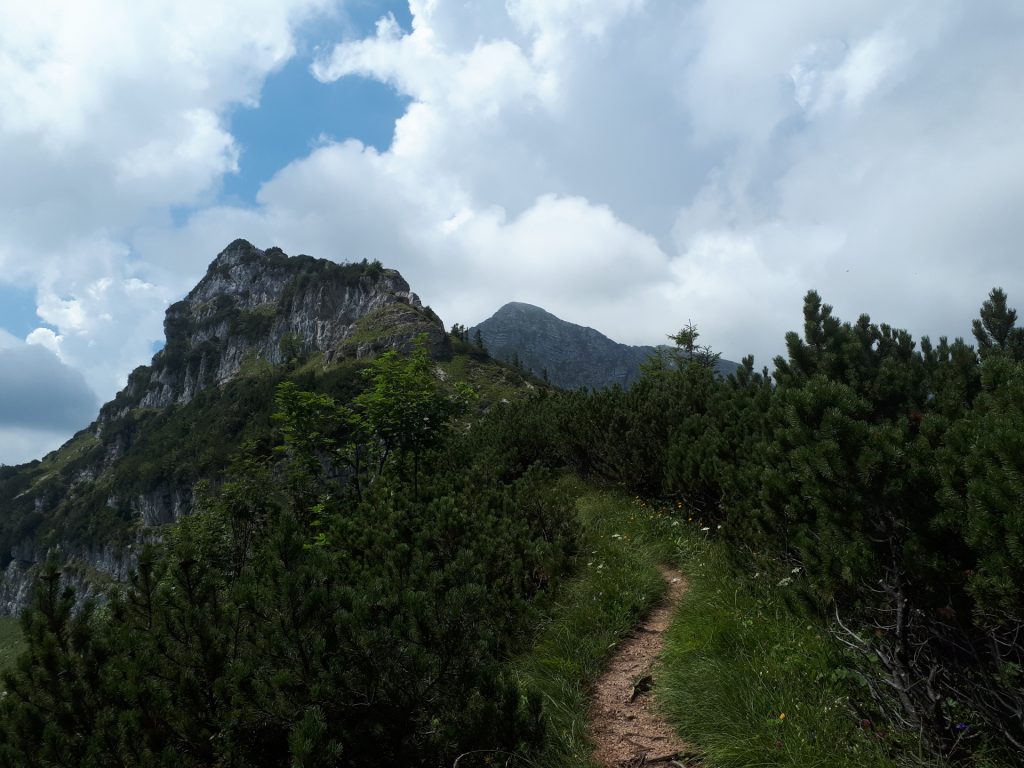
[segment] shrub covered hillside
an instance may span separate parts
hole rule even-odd
[[[134,564],[134,552],[145,541],[160,535],[160,529],[194,510],[193,488],[199,480],[218,480],[240,446],[247,441],[267,441],[275,387],[283,380],[293,380],[303,388],[323,390],[347,403],[358,387],[363,360],[388,349],[409,350],[421,333],[437,359],[453,356],[440,319],[422,303],[401,275],[375,262],[338,263],[306,256],[289,257],[277,247],[263,250],[240,238],[221,251],[185,298],[167,308],[164,325],[166,343],[147,365],[137,367],[116,397],[102,407],[96,420],[61,448],[38,461],[0,471],[0,615],[16,614],[25,606],[33,574],[52,548],[60,547],[83,589],[106,581],[122,581]]]
[[[774,375],[754,371],[752,359],[727,380],[712,374],[713,354],[696,346],[693,328],[675,338],[682,347],[674,359],[654,360],[632,389],[546,395],[493,413],[481,439],[505,446],[504,462],[521,472],[538,461],[627,487],[638,494],[674,498],[728,544],[738,570],[790,584],[859,663],[863,713],[922,736],[930,752],[959,759],[1019,758],[1024,746],[1024,336],[1002,290],[993,290],[973,328],[976,348],[959,339],[915,342],[908,333],[861,317],[854,323],[841,322],[813,291],[806,296],[804,333],[787,335],[787,357],[776,358]]]
[[[539,467],[505,472],[490,454],[473,454],[451,426],[469,398],[467,390],[438,382],[424,347],[405,358],[388,352],[368,366],[361,391],[347,403],[285,382],[276,392],[278,446],[271,456],[243,450],[220,488],[204,491],[200,510],[177,525],[162,544],[144,552],[128,586],[102,605],[88,603],[79,611],[54,562],[46,566],[23,624],[27,649],[4,679],[6,693],[0,702],[0,764],[12,766],[441,766],[475,749],[516,750],[542,739],[540,701],[503,673],[500,663],[525,638],[540,595],[565,571],[573,548],[568,504]],[[466,757],[460,766],[482,764]]]
[[[756,753],[765,732],[737,751],[707,731],[716,718],[682,716],[680,694],[714,684],[692,673],[728,667],[735,682],[779,656],[813,652],[818,660],[767,670],[765,680],[781,680],[798,667],[800,691],[829,690],[828,729],[796,730],[806,741],[778,747],[795,766],[830,734],[862,732],[844,761],[866,754],[903,763],[913,740],[934,757],[979,768],[1020,763],[1024,739],[1024,334],[998,288],[985,301],[973,330],[976,342],[920,339],[865,317],[842,323],[813,291],[805,297],[803,334],[791,333],[773,372],[755,372],[751,358],[728,379],[714,374],[715,356],[689,327],[673,337],[678,349],[652,359],[633,388],[562,393],[525,381],[533,395],[503,403],[498,381],[523,383],[521,371],[492,364],[460,326],[452,330],[453,359],[437,366],[422,345],[407,357],[392,351],[326,379],[281,372],[251,391],[258,429],[214,429],[219,440],[254,438],[242,450],[195,444],[233,463],[197,492],[200,508],[142,554],[128,584],[102,602],[80,602],[53,561],[43,570],[23,626],[25,649],[4,679],[0,708],[0,764],[15,766],[452,766],[467,768],[542,754],[585,761],[585,690],[608,649],[657,593],[656,562],[679,541],[673,531],[696,527],[713,537],[715,580],[695,572],[694,600],[682,610],[710,633],[698,665],[686,650],[700,632],[676,630],[666,665],[667,701],[685,735],[731,765],[765,764],[774,758]],[[551,483],[552,471],[564,470],[627,489],[635,500],[660,498],[659,513],[641,524],[617,502],[574,515],[567,483]],[[766,610],[776,617],[755,654],[727,655],[752,641]],[[214,416],[231,383],[188,417]],[[172,445],[169,426],[139,445]],[[814,702],[794,690],[791,715]],[[572,596],[590,595],[592,609],[578,613]],[[768,579],[777,608],[759,600]],[[229,409],[232,425],[254,420]]]

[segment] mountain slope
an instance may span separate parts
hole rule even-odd
[[[124,390],[102,408],[96,421],[43,460],[16,467],[0,467],[0,614],[16,613],[26,603],[34,569],[54,547],[62,551],[81,585],[123,579],[133,566],[139,546],[192,509],[195,483],[220,477],[244,442],[266,445],[271,434],[274,392],[277,384],[288,379],[307,389],[318,389],[347,402],[362,385],[360,373],[367,356],[388,349],[408,350],[422,334],[435,356],[450,354],[451,343],[439,318],[416,297],[400,274],[374,263],[342,264],[306,256],[289,257],[279,249],[260,250],[244,240],[236,240],[215,258],[204,277],[184,299],[168,308],[165,321],[166,344],[149,365],[134,370]]]
[[[470,336],[479,331],[487,349],[495,358],[507,361],[516,356],[524,367],[541,377],[546,372],[548,380],[556,386],[567,389],[587,388],[596,389],[616,385],[628,387],[639,377],[641,364],[658,351],[654,346],[632,346],[615,342],[594,329],[567,322],[541,308],[526,303],[512,302],[503,306],[490,318],[470,329]],[[717,367],[720,373],[727,375],[736,369],[737,364],[722,359]]]

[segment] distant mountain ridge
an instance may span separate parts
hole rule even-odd
[[[590,388],[595,389],[617,385],[627,388],[639,378],[641,365],[659,350],[654,346],[634,346],[616,342],[595,329],[568,322],[537,306],[520,302],[510,302],[502,307],[490,318],[469,329],[471,337],[478,331],[488,351],[497,359],[509,361],[516,357],[524,367],[538,376],[546,376],[551,384],[566,389]],[[720,359],[717,369],[722,375],[727,375],[739,368],[735,362]]]

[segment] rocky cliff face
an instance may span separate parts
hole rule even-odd
[[[546,374],[551,384],[566,389],[590,388],[595,389],[616,385],[628,387],[639,377],[641,364],[658,351],[654,346],[632,346],[615,342],[594,329],[567,322],[540,308],[529,304],[514,302],[505,305],[490,318],[470,329],[470,337],[478,330],[489,352],[498,359],[509,361],[516,355],[523,366],[538,376]],[[738,367],[733,362],[721,360],[718,367],[720,373],[726,376]]]
[[[229,381],[249,362],[260,360],[275,364],[285,362],[289,357],[322,353],[326,362],[345,356],[365,356],[389,347],[408,347],[417,334],[425,332],[432,347],[444,342],[442,322],[422,303],[399,273],[376,264],[340,264],[307,256],[289,257],[276,247],[263,251],[244,240],[236,240],[217,256],[202,279],[184,299],[168,308],[164,322],[165,348],[154,357],[152,365],[139,368],[130,377],[126,389],[101,411],[100,422],[120,417],[133,408],[158,408],[190,402],[200,390]],[[367,334],[368,326],[387,326],[395,333]]]
[[[187,413],[202,392],[222,388],[224,404],[209,406],[214,417],[236,406],[229,389],[243,384],[247,371],[296,360],[309,363],[317,359],[325,366],[391,349],[408,350],[420,334],[437,353],[448,341],[441,320],[422,303],[399,273],[375,263],[342,264],[306,256],[290,257],[277,248],[262,250],[243,240],[234,241],[216,257],[201,280],[184,299],[168,308],[164,324],[166,344],[149,365],[134,370],[124,390],[102,408],[96,422],[55,453],[23,467],[0,467],[0,614],[15,614],[28,602],[34,569],[55,548],[69,564],[69,578],[84,596],[98,584],[125,579],[144,543],[160,536],[160,528],[192,512],[194,482],[203,476],[191,460],[163,459],[146,439],[163,428],[158,444],[172,450],[188,435],[188,425],[202,426],[202,414],[173,422],[173,414]],[[268,408],[274,392],[241,388],[263,408]],[[252,413],[240,413],[235,421],[241,430]],[[197,440],[200,451],[224,450]]]

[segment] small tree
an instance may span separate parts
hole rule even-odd
[[[993,354],[1005,354],[1018,361],[1024,360],[1024,329],[1015,327],[1017,315],[1016,310],[1007,306],[1007,296],[1001,288],[996,287],[990,292],[989,297],[982,305],[979,318],[973,321],[973,333],[978,343],[980,356],[983,360]]]
[[[298,334],[290,332],[284,334],[281,339],[279,345],[282,357],[285,363],[290,364],[303,361],[304,357],[304,345],[302,340]]]
[[[75,765],[87,756],[96,758],[103,724],[97,706],[103,686],[104,652],[92,629],[94,606],[90,601],[75,613],[76,592],[64,583],[56,556],[50,554],[35,587],[31,609],[23,614],[21,622],[27,646],[16,667],[4,673],[0,710],[5,732],[0,735],[0,765]]]
[[[680,367],[688,363],[694,363],[704,367],[714,369],[722,354],[713,352],[710,346],[696,344],[696,342],[700,335],[697,328],[692,322],[688,321],[686,325],[675,334],[671,334],[667,337],[674,342],[677,347],[672,356],[675,364]]]
[[[380,443],[378,471],[382,471],[390,456],[397,455],[403,465],[407,457],[412,459],[414,488],[418,486],[418,473],[423,454],[442,442],[448,432],[448,421],[462,406],[467,393],[461,389],[451,397],[442,391],[434,374],[432,363],[427,350],[425,335],[421,335],[409,357],[402,357],[393,349],[375,359],[365,374],[370,383],[370,387],[353,400],[356,410],[355,421]]]

